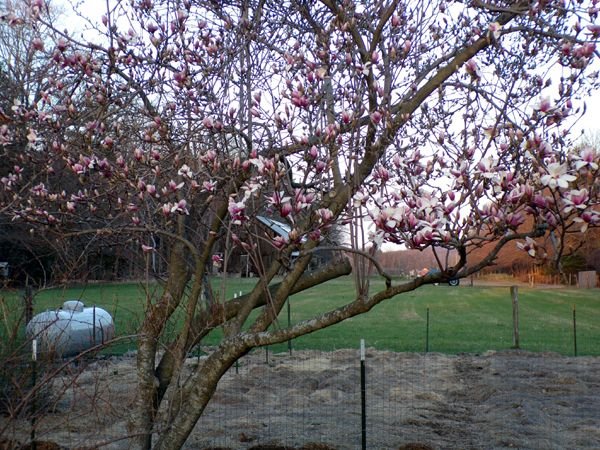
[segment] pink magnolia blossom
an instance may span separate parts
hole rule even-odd
[[[48,192],[44,183],[39,183],[32,188],[32,192],[34,196],[45,197],[48,193]]]
[[[546,211],[543,217],[547,225],[551,227],[555,227],[557,226],[559,221],[556,214],[551,210],[547,210],[549,211]]]
[[[337,135],[339,131],[339,126],[338,122],[333,124],[329,124],[325,129],[325,136],[326,134],[325,142],[330,142],[334,140]]]
[[[294,209],[291,204],[290,202],[286,202],[281,205],[279,210],[281,217],[285,218],[286,217],[290,215],[293,211]]]
[[[201,155],[199,160],[205,164],[207,164],[211,163],[216,160],[217,155],[215,151],[213,150],[208,150],[208,151]]]
[[[515,205],[520,203],[522,199],[524,194],[522,190],[518,188],[515,188],[510,191],[506,197],[506,201],[511,204]]]
[[[316,162],[314,167],[317,174],[323,173],[326,169],[327,169],[328,165],[327,163],[321,160],[320,160]]]
[[[229,200],[228,210],[234,225],[240,225],[247,220],[245,213],[245,208],[246,206],[244,202],[237,202],[231,198]]]
[[[315,241],[317,242],[321,240],[321,235],[322,237],[321,230],[317,229],[310,232],[309,235],[308,234],[310,240]]]
[[[187,72],[184,70],[177,72],[174,75],[174,80],[175,80],[179,87],[183,87],[189,83],[190,83],[190,79]]]
[[[480,160],[478,164],[477,163],[477,168],[478,172],[482,174],[482,176],[489,179],[494,177],[497,172],[497,162],[495,158],[491,157],[487,157]]]
[[[505,221],[506,221],[507,226],[513,229],[516,229],[525,222],[525,217],[520,213],[509,213],[506,217]]]
[[[171,180],[168,182],[167,189],[172,192],[176,192],[180,190],[186,184],[183,182],[177,183],[173,180]]]
[[[294,90],[291,96],[291,100],[293,105],[299,107],[304,108],[308,107],[310,103],[308,98],[302,93],[296,90]]]
[[[553,110],[551,100],[547,97],[543,97],[545,98],[540,99],[538,103],[534,106],[534,110],[538,111],[542,113],[548,113],[552,111]]]
[[[596,47],[595,43],[591,42],[585,42],[585,43],[578,47],[573,50],[573,55],[578,58],[588,58],[592,57],[596,49]]]
[[[214,193],[216,188],[217,184],[215,181],[211,180],[206,180],[208,181],[203,181],[202,186],[202,190],[203,192]]]
[[[272,243],[274,247],[278,249],[282,249],[289,244],[288,240],[281,236],[276,236],[272,239]]]
[[[600,214],[596,211],[584,211],[580,217],[573,218],[573,221],[577,223],[581,223],[580,232],[585,233],[590,225],[594,225],[596,226],[600,225]]]
[[[475,81],[480,79],[482,74],[475,60],[471,59],[465,63],[465,69],[468,75],[470,75],[471,79]]]
[[[219,268],[221,267],[223,263],[223,259],[222,255],[218,254],[214,254],[211,258],[214,267]]]
[[[587,203],[589,200],[589,193],[587,189],[583,189],[579,190],[574,190],[567,192],[564,201],[566,205],[563,212],[568,213],[575,209],[584,210],[588,207]]]
[[[412,240],[413,246],[417,247],[417,248],[430,243],[434,240],[434,229],[429,226],[425,226],[425,227],[417,231],[417,233],[413,236]]]
[[[284,192],[275,192],[271,195],[267,199],[268,204],[274,206],[278,208],[282,206],[282,204],[287,203],[292,199],[288,196],[284,196]]]
[[[389,181],[390,177],[389,171],[384,167],[383,166],[379,166],[374,169],[374,171],[373,176],[375,180],[377,180],[383,183],[385,183]]]
[[[383,117],[382,113],[378,111],[373,111],[375,112],[371,113],[371,121],[376,125],[380,123]]]
[[[422,211],[429,214],[435,210],[438,206],[439,201],[437,197],[427,195],[417,198],[417,203],[419,211]]]
[[[574,156],[575,164],[575,169],[579,170],[583,168],[588,168],[592,170],[597,170],[599,166],[598,163],[598,154],[594,148],[588,146],[581,149],[580,153]]]
[[[516,244],[518,249],[525,251],[532,257],[535,257],[537,252],[537,243],[532,238],[528,237],[526,237],[526,241],[524,243],[520,242]]]
[[[76,163],[71,166],[71,167],[74,172],[79,175],[84,174],[85,172],[84,166],[78,163]]]
[[[316,211],[317,215],[322,223],[324,224],[328,224],[329,223],[333,220],[334,216],[332,211],[327,208],[321,208]]]
[[[296,189],[294,197],[294,211],[299,212],[304,209],[310,207],[314,200],[314,195],[311,193],[305,193],[300,189]]]
[[[501,33],[501,29],[502,27],[498,22],[494,22],[489,25],[488,29],[490,34],[494,39],[498,39],[500,37]]]
[[[150,253],[155,251],[155,248],[152,246],[147,245],[143,244],[141,246],[143,253]]]
[[[544,195],[540,194],[535,194],[532,202],[533,206],[541,208],[546,208],[548,205],[548,200]]]
[[[353,119],[352,112],[347,110],[344,110],[341,114],[342,123],[347,124],[349,124],[352,120]]]
[[[180,200],[176,203],[177,204],[172,205],[170,212],[172,213],[176,213],[188,215],[189,213],[188,209],[187,208],[187,201],[184,199]]]
[[[66,51],[69,46],[69,44],[67,40],[61,37],[62,38],[59,38],[56,44],[57,49],[62,53],[63,53]]]
[[[403,222],[405,211],[404,207],[387,207],[379,212],[374,218],[375,225],[380,229],[384,231],[391,232],[395,232],[397,227],[399,227]]]
[[[598,39],[596,38],[600,37],[600,25],[596,24],[591,24],[587,26],[588,31],[591,33],[589,33],[594,39]]]
[[[33,39],[31,44],[33,49],[36,51],[43,51],[44,49],[44,44],[43,40],[38,37],[37,37]]]

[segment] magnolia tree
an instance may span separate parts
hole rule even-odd
[[[137,387],[129,424],[134,448],[178,448],[183,445],[229,367],[252,348],[277,343],[331,326],[424,284],[468,276],[490,264],[503,245],[516,245],[535,256],[535,238],[551,232],[557,236],[598,226],[599,152],[590,146],[572,152],[569,129],[584,110],[583,98],[597,86],[596,42],[600,32],[596,2],[495,0],[460,2],[437,1],[271,1],[137,0],[129,2],[109,1],[102,17],[90,17],[90,30],[79,36],[54,28],[54,39],[31,41],[31,47],[49,68],[40,97],[16,100],[6,112],[0,135],[3,161],[11,161],[1,175],[0,213],[65,250],[72,239],[95,244],[118,239],[135,243],[148,262],[160,259],[168,268],[163,288],[154,298],[149,292],[137,338]],[[289,295],[354,271],[357,294],[342,306],[285,328],[275,319]],[[435,251],[441,271],[406,281],[395,281],[378,269],[373,253],[386,242]],[[252,292],[229,300],[210,287],[207,271],[216,263],[226,270],[233,251],[247,255],[260,276]],[[182,372],[186,356],[215,326],[224,328],[224,338],[189,375]],[[330,246],[328,235],[347,229],[343,257],[312,272],[306,270],[317,251]],[[30,0],[27,16],[4,15],[12,26],[48,27],[43,0]],[[258,223],[257,216],[274,218],[289,225],[289,232],[275,234]],[[385,288],[374,292],[367,279],[372,270],[385,278]],[[469,252],[488,244],[489,254],[473,262]],[[183,318],[174,337],[164,338],[176,315]],[[271,247],[275,256],[270,262],[262,257],[264,247]]]

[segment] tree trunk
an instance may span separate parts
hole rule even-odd
[[[158,392],[159,382],[156,376],[156,357],[158,341],[163,332],[167,322],[180,303],[183,296],[185,287],[189,279],[189,273],[187,269],[185,257],[185,246],[180,242],[175,242],[172,247],[169,266],[171,270],[163,293],[158,301],[154,303],[148,297],[146,306],[145,319],[142,325],[138,339],[137,367],[136,372],[138,382],[136,390],[136,398],[131,418],[129,422],[129,431],[132,435],[132,448],[138,450],[149,450],[152,446],[152,437],[158,405]]]
[[[137,450],[150,450],[152,445],[152,430],[156,413],[154,409],[157,383],[154,371],[156,348],[156,342],[154,338],[146,336],[141,336],[138,345],[137,365],[136,374],[138,382],[136,390],[136,397],[131,418],[128,425],[130,431],[133,435],[130,448]]]
[[[212,354],[207,358],[201,368],[194,373],[182,388],[180,397],[182,400],[180,406],[169,428],[160,434],[155,446],[155,450],[178,450],[183,446],[205,409],[213,395],[221,378],[232,365],[250,349],[239,341],[231,340],[224,343]]]

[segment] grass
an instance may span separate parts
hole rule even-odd
[[[415,291],[394,298],[375,307],[371,312],[326,329],[294,340],[292,348],[330,350],[344,348],[357,348],[362,337],[370,347],[400,351],[424,351],[427,343],[429,351],[446,353],[479,352],[512,348],[512,307],[509,287],[452,287],[440,285],[423,287]],[[578,355],[600,355],[600,290],[552,289],[521,288],[519,290],[520,338],[521,348],[530,351],[551,351],[569,355],[574,354],[573,309],[576,306],[577,344]],[[134,334],[141,321],[145,300],[143,285],[133,284],[103,284],[40,292],[35,299],[35,312],[56,308],[66,299],[81,298],[87,306],[95,304],[109,311],[114,316],[117,333],[122,336]],[[352,297],[353,287],[351,278],[342,278],[290,297],[291,323],[312,317],[317,312],[331,309],[342,304]],[[254,279],[228,279],[226,290],[228,298],[241,291],[248,292],[254,284]],[[136,346],[133,342],[127,341],[110,348],[110,352],[121,353]],[[215,345],[220,337],[220,330],[207,337],[204,344]],[[279,326],[288,326],[287,309],[284,308],[278,322]],[[286,343],[272,347],[273,351],[286,351]],[[428,310],[429,314],[429,338],[426,344]],[[4,292],[5,297],[19,295]],[[150,289],[157,289],[157,285],[150,285]],[[170,325],[172,331],[176,327],[175,323]],[[375,288],[381,285],[374,281]]]

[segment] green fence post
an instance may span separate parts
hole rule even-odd
[[[429,333],[430,317],[430,313],[429,306],[426,310],[426,336],[425,341],[426,339],[425,346],[425,353],[428,353],[429,351]]]
[[[574,348],[574,356],[578,356],[577,341],[576,321],[576,306],[577,305],[573,304],[572,314],[573,318],[573,328]]]
[[[287,300],[287,312],[288,328],[292,327],[291,326],[291,312],[290,297],[288,297]],[[290,338],[288,341],[288,349],[290,356],[292,353],[292,341]]]

